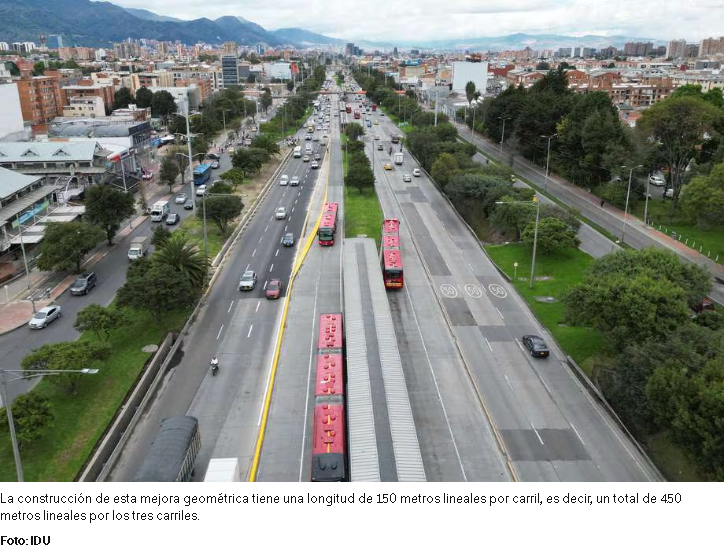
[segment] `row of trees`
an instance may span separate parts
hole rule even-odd
[[[114,92],[114,98],[113,109],[118,109],[127,108],[129,104],[134,104],[141,108],[151,108],[152,116],[157,117],[165,118],[177,111],[177,106],[172,94],[167,91],[163,90],[152,92],[146,87],[142,87],[138,89],[135,96],[127,87],[122,87]]]
[[[347,159],[348,166],[344,181],[345,186],[354,187],[361,193],[374,190],[375,179],[370,160],[365,153],[365,143],[358,139],[365,133],[362,126],[355,123],[348,123],[345,130]]]
[[[606,395],[624,421],[641,437],[662,431],[667,432],[673,442],[681,447],[709,479],[723,480],[723,316],[713,311],[695,312],[710,289],[710,276],[704,268],[683,262],[673,253],[659,249],[636,250],[622,250],[594,261],[587,271],[583,281],[569,290],[564,299],[568,321],[573,324],[592,326],[604,336],[603,349],[611,361],[597,371],[597,378]]]
[[[699,86],[691,85],[680,87],[669,97],[644,111],[634,130],[621,124],[618,111],[605,92],[573,93],[569,88],[565,67],[550,71],[530,88],[512,86],[494,98],[488,98],[465,112],[459,111],[458,115],[464,117],[469,127],[475,123],[477,130],[497,142],[502,140],[519,153],[541,165],[545,163],[550,142],[550,166],[579,186],[597,189],[602,196],[614,203],[624,205],[627,181],[622,168],[643,165],[635,182],[633,199],[642,198],[646,176],[652,172],[665,170],[668,178],[668,188],[672,188],[675,207],[685,184],[696,175],[708,175],[723,156],[723,98],[721,88],[704,93]],[[467,91],[469,102],[475,98],[475,92]],[[611,183],[620,176],[623,180]]]

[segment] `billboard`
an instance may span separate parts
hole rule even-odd
[[[453,80],[452,91],[459,93],[465,93],[465,86],[469,81],[473,81],[476,85],[476,90],[485,93],[486,89],[488,70],[488,62],[473,63],[471,62],[453,62]]]

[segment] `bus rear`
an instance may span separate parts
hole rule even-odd
[[[386,289],[396,289],[403,288],[404,282],[402,258],[400,250],[392,249],[387,249],[383,251],[383,276],[384,284]]]

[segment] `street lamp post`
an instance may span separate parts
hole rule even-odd
[[[471,133],[472,138],[473,138],[475,131],[475,118],[477,106],[478,105],[474,106],[473,111]]]
[[[6,410],[16,468],[18,482],[23,482],[24,479],[20,454],[12,412],[11,403],[7,397],[6,384],[31,377],[39,377],[70,373],[91,374],[99,373],[98,369],[85,368],[80,370],[7,370],[0,368],[0,396]],[[6,374],[10,374],[16,377],[9,380],[6,379]]]
[[[641,164],[630,168],[629,175],[627,191],[625,206],[625,210],[624,214],[622,232],[621,241],[624,242],[627,219],[628,206],[631,188],[632,175],[635,169],[643,167]],[[622,166],[623,169],[627,169],[626,166]]]
[[[226,133],[227,133],[225,117],[226,112],[232,111],[229,109],[224,109],[222,110],[223,122],[223,128],[225,136],[226,138]],[[245,107],[245,119],[246,117],[246,105]]]
[[[648,225],[648,200],[650,196],[649,191],[649,183],[651,176],[651,172],[648,176],[646,187],[645,200],[644,217],[643,217],[645,225]]]
[[[187,142],[189,163],[190,179],[190,188],[192,203],[192,211],[195,212],[196,206],[193,184],[193,171],[192,167],[193,163],[190,126],[190,104],[188,94],[186,100],[184,103],[186,109],[185,113],[177,112],[174,114],[184,117],[186,122],[186,136]]]
[[[530,288],[534,287],[536,253],[537,249],[538,230],[540,211],[540,203],[537,197],[535,195],[533,201],[497,201],[496,204],[536,204],[536,212],[534,236],[532,256],[530,279]],[[515,263],[515,268],[518,266]]]
[[[506,120],[511,119],[511,117],[498,117],[499,120],[502,120],[503,123],[502,128],[502,134],[500,146],[500,152],[502,155],[503,151],[503,147],[505,135],[505,124]]]
[[[549,171],[549,165],[550,149],[551,139],[557,136],[557,132],[549,136],[544,135],[540,135],[541,138],[547,138],[548,142],[547,151],[546,167],[545,174],[545,192],[547,192],[548,185]]]

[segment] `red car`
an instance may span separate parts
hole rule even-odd
[[[280,297],[283,287],[281,279],[273,278],[275,279],[270,279],[265,290],[265,294],[267,299],[277,299]]]

